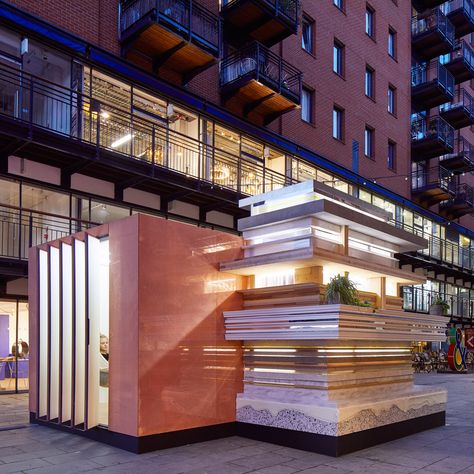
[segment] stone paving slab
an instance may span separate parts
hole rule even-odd
[[[0,395],[0,474],[20,473],[37,474],[65,474],[83,472],[109,474],[179,474],[294,474],[344,474],[348,473],[381,474],[427,473],[434,474],[453,473],[474,474],[474,374],[459,376],[448,374],[416,374],[417,384],[445,386],[449,391],[447,426],[441,427],[337,458],[237,437],[232,437],[138,455],[77,436],[40,426],[28,424],[28,410],[27,395]],[[23,428],[3,430],[14,425],[23,425]]]

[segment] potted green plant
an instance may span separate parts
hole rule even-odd
[[[445,315],[447,314],[450,307],[448,303],[438,295],[433,299],[433,300],[430,306],[430,311],[429,309],[430,314],[435,315]]]
[[[358,301],[358,292],[355,283],[350,280],[348,276],[343,276],[339,275],[332,277],[326,287],[325,299],[327,304],[340,304],[355,305]]]

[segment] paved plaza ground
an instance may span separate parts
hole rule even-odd
[[[0,395],[0,474],[21,472],[35,474],[90,472],[113,473],[169,473],[222,474],[259,473],[264,474],[315,473],[381,473],[474,473],[474,375],[434,374],[416,374],[417,383],[447,387],[449,391],[447,426],[424,432],[338,458],[329,457],[238,437],[234,437],[139,455],[132,454],[113,447],[48,428],[27,424],[27,395]]]

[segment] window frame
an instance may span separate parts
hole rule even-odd
[[[388,56],[395,60],[397,59],[397,33],[395,29],[393,27],[389,26],[388,30],[387,49]],[[393,50],[393,55],[390,47],[391,43],[390,38],[393,38],[392,44]]]
[[[336,8],[342,12],[345,12],[345,4],[344,0],[333,0],[333,4]]]
[[[371,100],[375,101],[375,72],[374,68],[373,68],[367,64],[366,63],[364,78],[364,92],[366,97],[371,99]],[[368,82],[368,78],[370,79]]]
[[[365,16],[365,32],[368,37],[375,41],[376,36],[375,31],[376,33],[375,16],[375,10],[371,5],[367,3],[366,5]]]
[[[345,68],[345,45],[340,41],[336,38],[334,38],[333,45],[333,50],[332,71],[337,75],[342,78],[344,78]],[[335,55],[337,51],[337,56]]]
[[[332,135],[333,139],[338,140],[336,141],[344,142],[344,120],[345,110],[341,107],[334,103],[332,113]],[[334,133],[336,129],[336,134]],[[336,128],[335,126],[336,123]]]
[[[389,83],[388,85],[387,92],[387,109],[388,113],[396,117],[397,113],[397,89],[393,84]]]
[[[364,156],[369,159],[373,160],[375,159],[374,155],[375,147],[375,129],[372,127],[366,124],[365,126],[364,133]],[[369,136],[369,140],[367,139]]]
[[[397,143],[390,139],[388,139],[387,146],[387,168],[392,171],[396,172],[396,167],[397,147]],[[392,150],[392,156],[389,155],[391,155],[390,150]]]
[[[315,20],[311,17],[305,13],[303,13],[301,25],[302,25],[301,30],[302,30],[301,37],[301,45],[302,49],[309,54],[314,57],[315,55]],[[309,39],[310,51],[305,46],[304,40],[305,36],[304,32],[305,30],[305,24],[310,28],[310,35]]]
[[[315,121],[314,120],[314,89],[311,88],[303,84],[302,89],[302,98],[304,93],[308,93],[309,97],[308,103],[309,105],[309,121],[304,119],[303,116],[303,100],[301,100],[301,110],[300,117],[303,122],[310,125],[314,125]]]

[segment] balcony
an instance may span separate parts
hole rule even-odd
[[[411,129],[411,151],[412,161],[416,162],[451,153],[454,148],[454,129],[439,116],[428,118],[418,115],[416,119],[412,120]]]
[[[221,62],[220,79],[221,94],[223,103],[233,111],[259,123],[267,124],[281,115],[294,109],[300,105],[302,81],[302,73],[265,47],[255,42],[249,46],[225,57]]]
[[[456,219],[461,217],[464,215],[474,213],[474,188],[465,183],[459,185],[456,189],[455,195],[440,204],[440,213],[449,219]]]
[[[437,7],[444,3],[444,0],[412,0],[412,4],[413,6],[418,12],[422,12],[428,9],[432,9]]]
[[[451,51],[454,45],[454,28],[451,23],[441,11],[439,8],[427,14],[417,15],[412,18],[412,50],[415,56],[420,60],[428,60]]]
[[[454,128],[458,129],[474,125],[474,98],[464,89],[458,89],[456,92],[452,102],[441,105],[439,111],[440,116]]]
[[[158,121],[151,116],[133,112],[127,107],[121,108],[118,100],[108,101],[107,97],[91,99],[89,95],[46,81],[41,78],[4,65],[0,65],[0,89],[3,99],[0,103],[0,152],[6,157],[13,155],[60,168],[62,187],[69,187],[72,174],[79,172],[114,184],[117,197],[123,194],[124,189],[133,188],[159,195],[163,201],[176,199],[198,206],[205,212],[217,209],[239,218],[247,214],[236,206],[242,195],[258,194],[283,187],[291,182],[290,178],[270,168],[264,160],[254,159],[243,153],[232,153],[175,130],[162,120]],[[170,119],[171,125],[178,119]]]
[[[412,105],[415,110],[426,110],[450,101],[454,98],[454,77],[447,71],[445,67],[437,62],[428,67],[424,64],[412,67],[411,72],[411,85]]]
[[[454,152],[450,154],[440,157],[440,164],[454,174],[460,174],[474,171],[474,146],[469,143],[465,138],[461,137],[455,139]]]
[[[455,193],[455,184],[451,173],[440,165],[427,169],[415,171],[411,174],[411,185],[413,198],[423,206],[428,208],[435,204],[453,197]]]
[[[449,307],[446,316],[453,322],[460,322],[469,320],[472,322],[474,315],[474,300],[458,295],[447,294],[413,286],[402,286],[403,307],[404,311],[428,313],[432,302],[439,296],[448,303]]]
[[[120,6],[120,39],[123,56],[139,66],[157,74],[163,69],[178,75],[184,85],[198,74],[216,63],[220,52],[220,23],[219,18],[192,0],[124,0]]]
[[[474,52],[465,40],[464,40],[457,43],[454,49],[451,53],[440,57],[440,62],[445,65],[446,69],[451,72],[455,79],[455,83],[457,84],[474,79]]]
[[[250,39],[258,41],[266,46],[271,46],[286,38],[291,35],[296,34],[298,29],[299,7],[299,0],[225,0],[222,2],[221,13],[224,23],[224,33],[226,41],[239,47]]]
[[[474,3],[470,0],[451,0],[444,3],[440,8],[452,23],[455,29],[455,34],[456,38],[462,37],[474,31]]]

